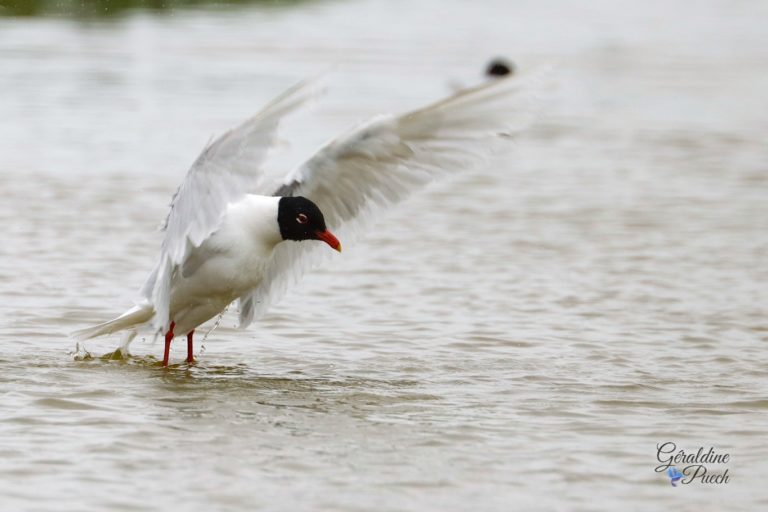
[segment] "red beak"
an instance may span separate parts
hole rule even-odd
[[[327,230],[322,232],[317,232],[316,235],[317,239],[325,242],[331,247],[339,252],[343,251],[342,250],[340,241],[329,231]]]

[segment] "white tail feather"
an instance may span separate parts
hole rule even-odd
[[[106,322],[87,328],[75,331],[71,335],[78,340],[85,340],[99,336],[111,334],[115,332],[127,329],[146,322],[150,320],[154,314],[154,310],[151,305],[145,304],[146,305],[135,306],[116,318]]]

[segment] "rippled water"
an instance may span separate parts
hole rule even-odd
[[[106,22],[0,18],[0,165],[2,241],[0,248],[0,502],[6,510],[511,510],[759,509],[766,506],[768,378],[768,149],[768,40],[766,7],[750,3],[596,2],[586,6],[496,2],[319,2],[283,9],[180,11],[158,16],[137,13]],[[508,54],[524,69],[555,61],[559,86],[547,102],[545,116],[517,145],[516,154],[481,173],[438,185],[388,215],[360,241],[329,261],[249,331],[239,332],[231,312],[208,338],[195,366],[156,367],[162,344],[136,340],[129,360],[109,360],[118,338],[89,341],[77,357],[67,332],[122,312],[150,268],[160,240],[156,229],[177,182],[210,136],[236,124],[284,87],[335,64],[328,100],[290,130],[294,160],[348,125],[377,112],[410,108],[444,95],[457,83],[472,84],[489,56]],[[701,445],[731,454],[729,484],[672,486],[656,471],[656,444],[669,440],[692,452]],[[178,340],[172,359],[183,361],[185,346]]]

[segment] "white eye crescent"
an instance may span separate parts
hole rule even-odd
[[[308,217],[303,213],[299,213],[296,219],[297,222],[301,224],[306,224],[308,221]]]

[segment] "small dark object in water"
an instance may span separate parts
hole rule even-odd
[[[486,75],[493,77],[498,77],[510,75],[514,74],[514,64],[511,62],[501,58],[494,58],[488,65],[486,69]]]

